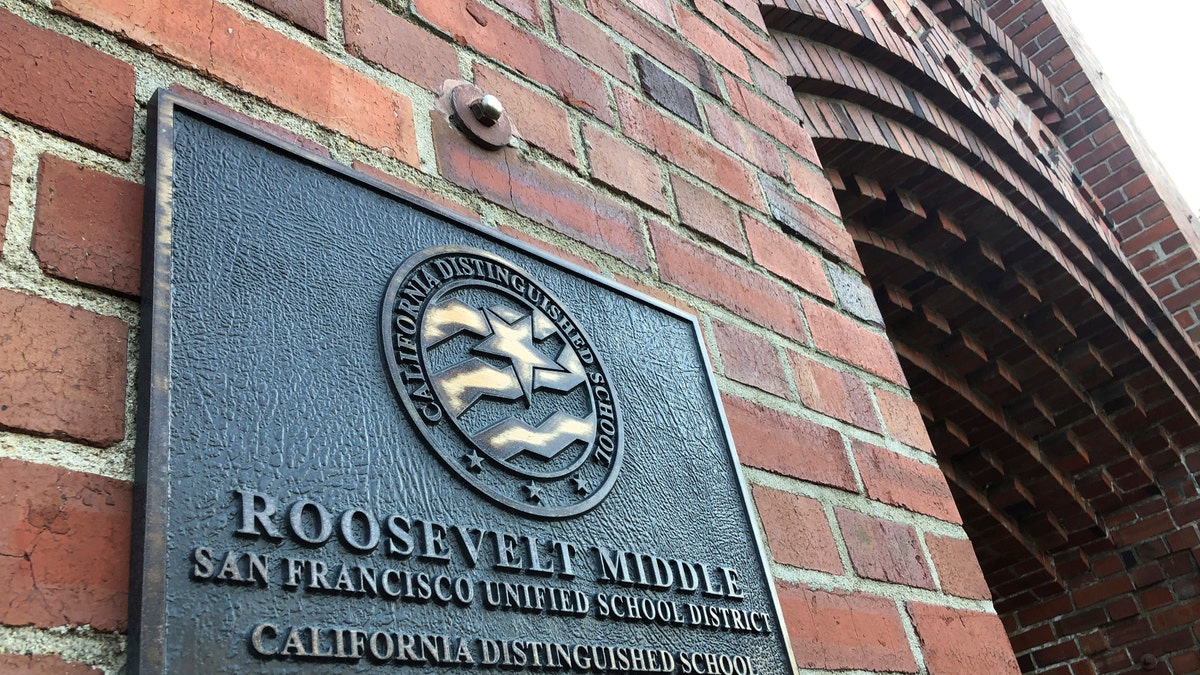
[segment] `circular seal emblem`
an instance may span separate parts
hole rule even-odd
[[[414,425],[447,467],[478,492],[506,507],[531,516],[559,518],[581,514],[599,504],[611,491],[623,459],[619,405],[601,358],[577,322],[557,298],[525,271],[496,255],[472,248],[440,247],[423,250],[406,260],[394,274],[384,296],[381,321],[383,349],[391,383]]]

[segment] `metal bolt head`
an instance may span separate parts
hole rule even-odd
[[[492,126],[502,117],[505,112],[503,106],[498,98],[491,94],[486,94],[476,100],[471,102],[469,107],[479,122],[488,126]]]

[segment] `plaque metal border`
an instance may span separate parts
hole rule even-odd
[[[709,389],[729,452],[760,566],[768,579],[766,584],[791,672],[798,670],[752,503],[697,317],[652,297],[599,276],[592,271],[471,220],[421,196],[406,191],[170,91],[158,89],[147,106],[145,220],[143,235],[141,295],[141,338],[137,380],[138,389],[127,647],[127,668],[131,674],[164,672],[166,615],[166,550],[170,447],[170,387],[172,286],[172,249],[175,112],[180,108],[213,124],[408,205],[528,255],[691,324]]]

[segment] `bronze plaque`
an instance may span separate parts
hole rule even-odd
[[[468,672],[473,670],[761,675],[793,672],[786,635],[696,321],[682,313],[331,162],[160,91],[152,108],[151,189],[145,277],[130,665],[133,672],[212,673]]]

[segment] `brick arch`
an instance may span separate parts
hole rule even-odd
[[[1200,467],[1200,360],[1193,343],[1123,255],[1105,208],[1063,158],[1064,146],[1051,127],[1063,118],[1064,102],[1014,45],[990,36],[1003,56],[984,64],[975,47],[958,41],[961,28],[944,25],[945,7],[875,0],[858,6],[818,0],[780,0],[764,4],[764,14],[789,68],[787,75],[873,289],[893,341],[1023,670],[1027,672],[1118,672],[1152,659],[1161,672],[1195,672],[1198,637],[1190,625],[1200,612],[1199,496],[1194,474]],[[1024,69],[1024,76],[1001,76],[994,62]]]

